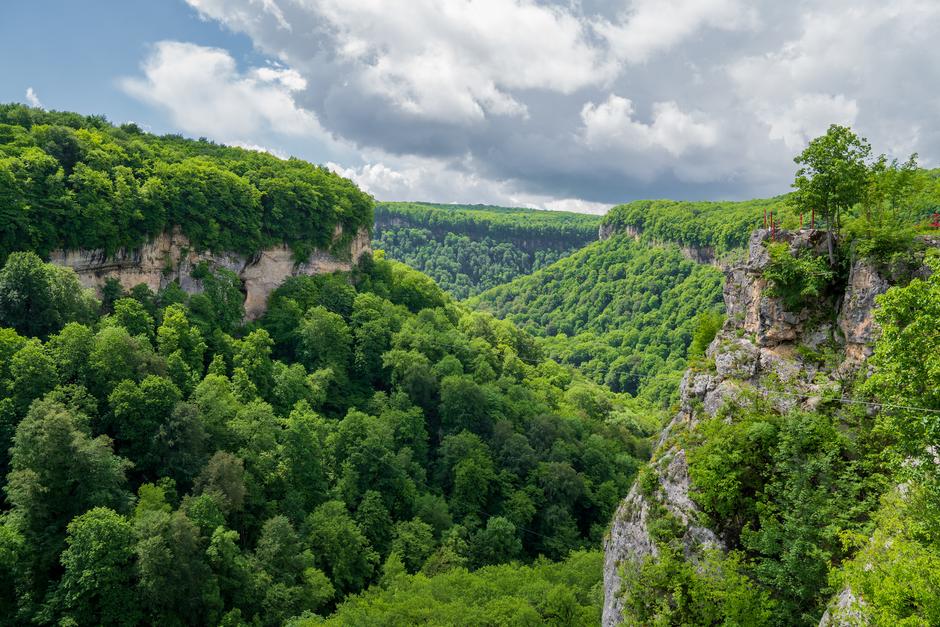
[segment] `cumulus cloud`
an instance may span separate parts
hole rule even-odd
[[[729,76],[736,91],[755,117],[766,125],[769,139],[782,141],[789,150],[797,149],[832,123],[853,124],[875,141],[876,147],[902,153],[918,150],[929,159],[940,157],[940,135],[937,130],[920,132],[926,116],[935,118],[940,109],[940,101],[935,88],[940,75],[940,68],[931,59],[936,32],[940,29],[940,3],[927,0],[899,0],[890,3],[838,0],[814,5],[798,17],[795,35],[770,51],[741,57],[729,65]]]
[[[681,111],[675,101],[657,102],[652,105],[652,119],[649,125],[634,119],[635,110],[632,101],[612,93],[605,102],[598,105],[589,102],[581,109],[581,118],[584,124],[584,141],[590,146],[608,147],[612,145],[631,152],[644,152],[652,150],[664,150],[674,157],[680,156],[691,149],[710,147],[718,141],[718,130],[716,125],[699,112],[691,114]]]
[[[240,72],[230,54],[225,50],[172,41],[157,43],[143,65],[144,78],[126,78],[120,84],[129,95],[167,110],[176,125],[186,132],[236,144],[253,145],[253,139],[266,132],[289,136],[322,137],[324,133],[314,114],[297,105],[293,94],[306,88],[308,82],[295,70],[277,66],[256,68]]]
[[[31,86],[26,89],[25,97],[27,102],[30,106],[39,108],[43,108],[43,105],[39,98],[34,89]]]
[[[814,94],[802,94],[797,96],[783,107],[775,110],[771,108],[758,111],[758,117],[769,125],[769,138],[782,140],[791,151],[798,151],[812,138],[821,134],[833,123],[852,126],[855,122],[858,114],[858,105],[855,99],[847,99],[844,95]]]
[[[703,28],[731,31],[756,28],[759,23],[758,13],[747,0],[636,0],[613,21],[601,20],[596,25],[598,32],[609,42],[612,52],[620,59],[629,63],[640,63],[648,61],[654,54],[671,48]]]
[[[347,66],[358,88],[382,98],[403,112],[420,118],[470,124],[491,115],[525,117],[528,109],[509,92],[514,89],[544,89],[568,93],[588,85],[597,84],[613,76],[614,68],[588,39],[587,25],[560,6],[545,6],[532,0],[343,0],[266,2],[264,11],[253,10],[253,0],[186,0],[203,14],[253,36],[260,45],[276,49],[292,63],[306,64],[322,54]],[[286,26],[301,31],[317,36],[281,39]],[[331,43],[328,52],[321,51],[322,40]]]
[[[385,155],[387,163],[382,161],[370,163],[357,167],[347,167],[334,163],[327,163],[328,167],[339,174],[352,180],[365,191],[382,200],[420,200],[447,203],[475,203],[589,213],[603,213],[609,208],[610,204],[591,202],[576,198],[558,198],[552,196],[520,192],[514,181],[495,181],[478,175],[465,169],[452,168],[434,160],[408,158],[400,159]]]
[[[878,148],[902,157],[916,150],[928,165],[940,158],[940,129],[934,122],[940,109],[940,64],[933,63],[935,33],[940,31],[940,4],[934,0],[801,0],[795,4],[762,0],[186,0],[203,17],[250,38],[258,52],[272,60],[270,67],[239,68],[225,51],[182,44],[160,43],[143,66],[143,76],[125,83],[130,92],[169,111],[182,130],[277,149],[282,137],[332,137],[344,147],[327,156],[380,198],[527,203],[613,203],[637,197],[738,198],[786,192],[793,175],[792,156],[831,123],[851,123]]]

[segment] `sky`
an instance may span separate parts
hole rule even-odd
[[[739,199],[785,194],[794,176],[793,156],[832,123],[847,124],[870,140],[876,152],[903,159],[917,151],[923,166],[940,165],[940,0],[368,0],[11,0],[4,7],[0,32],[0,102],[18,101],[46,108],[104,115],[114,123],[133,121],[155,133],[180,133],[319,162],[349,177],[378,199],[498,204],[599,212],[614,204],[640,198]]]

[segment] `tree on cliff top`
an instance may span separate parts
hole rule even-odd
[[[863,199],[868,181],[868,168],[866,162],[871,153],[871,147],[866,138],[860,138],[848,127],[832,124],[826,134],[812,140],[804,151],[793,160],[800,166],[792,186],[796,190],[793,196],[795,207],[801,212],[818,211],[829,227],[830,233],[828,240],[830,263],[834,263],[832,234],[838,233],[841,223],[841,215]]]

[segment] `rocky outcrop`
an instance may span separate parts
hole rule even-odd
[[[688,370],[681,383],[679,411],[660,436],[653,459],[616,512],[605,541],[605,554],[603,626],[612,627],[622,621],[621,568],[658,554],[656,544],[650,533],[650,522],[657,513],[668,512],[684,525],[681,540],[687,557],[692,558],[707,546],[722,548],[721,536],[703,526],[691,490],[682,434],[694,430],[703,417],[714,416],[726,408],[742,407],[761,396],[777,411],[785,413],[797,407],[813,411],[824,398],[841,394],[841,382],[850,379],[868,356],[879,331],[873,315],[876,297],[888,289],[889,283],[872,263],[863,260],[853,263],[844,289],[800,312],[788,311],[781,300],[770,295],[763,273],[770,260],[765,247],[771,232],[759,229],[750,238],[746,261],[725,269],[724,297],[727,321],[706,352],[708,367]],[[775,240],[788,243],[794,255],[807,248],[820,255],[826,254],[826,233],[813,230],[775,233]],[[821,625],[857,625],[859,600],[847,589],[837,599]],[[824,361],[813,354],[825,349],[838,358]]]
[[[100,290],[108,278],[117,279],[126,290],[142,282],[155,292],[175,281],[189,294],[202,291],[201,281],[192,277],[193,270],[202,263],[206,263],[213,269],[227,269],[237,274],[243,283],[246,316],[248,320],[256,319],[265,312],[268,295],[290,276],[323,274],[335,271],[348,271],[361,256],[371,253],[369,231],[361,228],[351,242],[348,257],[340,258],[326,251],[315,251],[302,262],[296,262],[290,248],[283,245],[265,249],[252,256],[234,253],[216,253],[194,250],[186,236],[176,230],[162,234],[139,248],[118,251],[111,256],[100,250],[55,250],[50,256],[51,263],[74,268],[83,286]],[[343,233],[338,226],[334,234],[334,241],[338,241]]]
[[[846,298],[840,310],[837,323],[846,343],[846,360],[858,364],[871,355],[873,343],[877,340],[878,330],[873,315],[875,297],[885,292],[890,284],[878,271],[872,263],[864,260],[852,265],[848,279]]]
[[[802,335],[813,310],[807,309],[797,312],[788,311],[781,300],[770,296],[767,281],[762,275],[770,260],[764,244],[772,237],[770,231],[761,229],[755,232],[749,241],[747,261],[726,269],[726,280],[724,288],[724,299],[729,323],[743,330],[744,334],[750,335],[758,346],[771,346],[793,342]],[[793,232],[777,232],[775,239],[789,244],[792,253],[808,248],[821,255],[825,249],[825,232],[813,230],[804,230]]]
[[[851,588],[845,587],[833,601],[824,613],[819,623],[819,627],[863,627],[871,624],[865,612],[864,604],[853,592]]]

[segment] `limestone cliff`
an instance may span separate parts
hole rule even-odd
[[[265,310],[268,297],[287,277],[302,275],[314,275],[343,270],[347,272],[362,255],[371,253],[369,231],[361,228],[352,240],[347,254],[340,258],[326,251],[315,251],[303,262],[297,263],[290,248],[282,245],[263,250],[252,256],[234,253],[217,253],[193,250],[187,237],[177,230],[164,233],[139,248],[119,251],[110,256],[99,250],[54,250],[49,258],[52,263],[70,267],[76,271],[83,286],[100,290],[107,278],[115,278],[126,290],[142,282],[155,292],[176,280],[185,292],[196,293],[202,290],[201,282],[191,276],[193,271],[200,263],[207,262],[211,268],[224,268],[237,274],[242,281],[245,298],[246,319],[252,320],[261,316]],[[338,226],[333,240],[337,242],[343,234]]]
[[[876,296],[886,291],[892,282],[867,260],[852,264],[843,290],[798,313],[787,310],[780,299],[770,296],[764,270],[769,262],[765,245],[771,233],[760,229],[751,236],[745,262],[726,268],[724,299],[728,319],[706,352],[708,367],[687,370],[680,386],[680,410],[662,433],[649,466],[617,510],[605,541],[605,554],[603,626],[610,627],[621,623],[623,608],[620,569],[657,552],[648,523],[652,511],[668,512],[683,525],[682,540],[686,557],[694,559],[706,547],[724,548],[723,538],[702,524],[696,504],[691,497],[689,474],[681,434],[694,430],[702,417],[713,416],[727,404],[743,405],[759,394],[781,413],[798,406],[810,410],[816,407],[824,396],[841,396],[843,383],[853,377],[868,356],[879,331],[873,317]],[[821,255],[825,250],[825,233],[812,230],[778,233],[775,239],[789,243],[792,254],[808,248]],[[825,346],[839,359],[825,365],[806,356]],[[847,591],[836,600],[840,608],[851,603],[851,592]],[[825,624],[837,624],[829,614]]]

